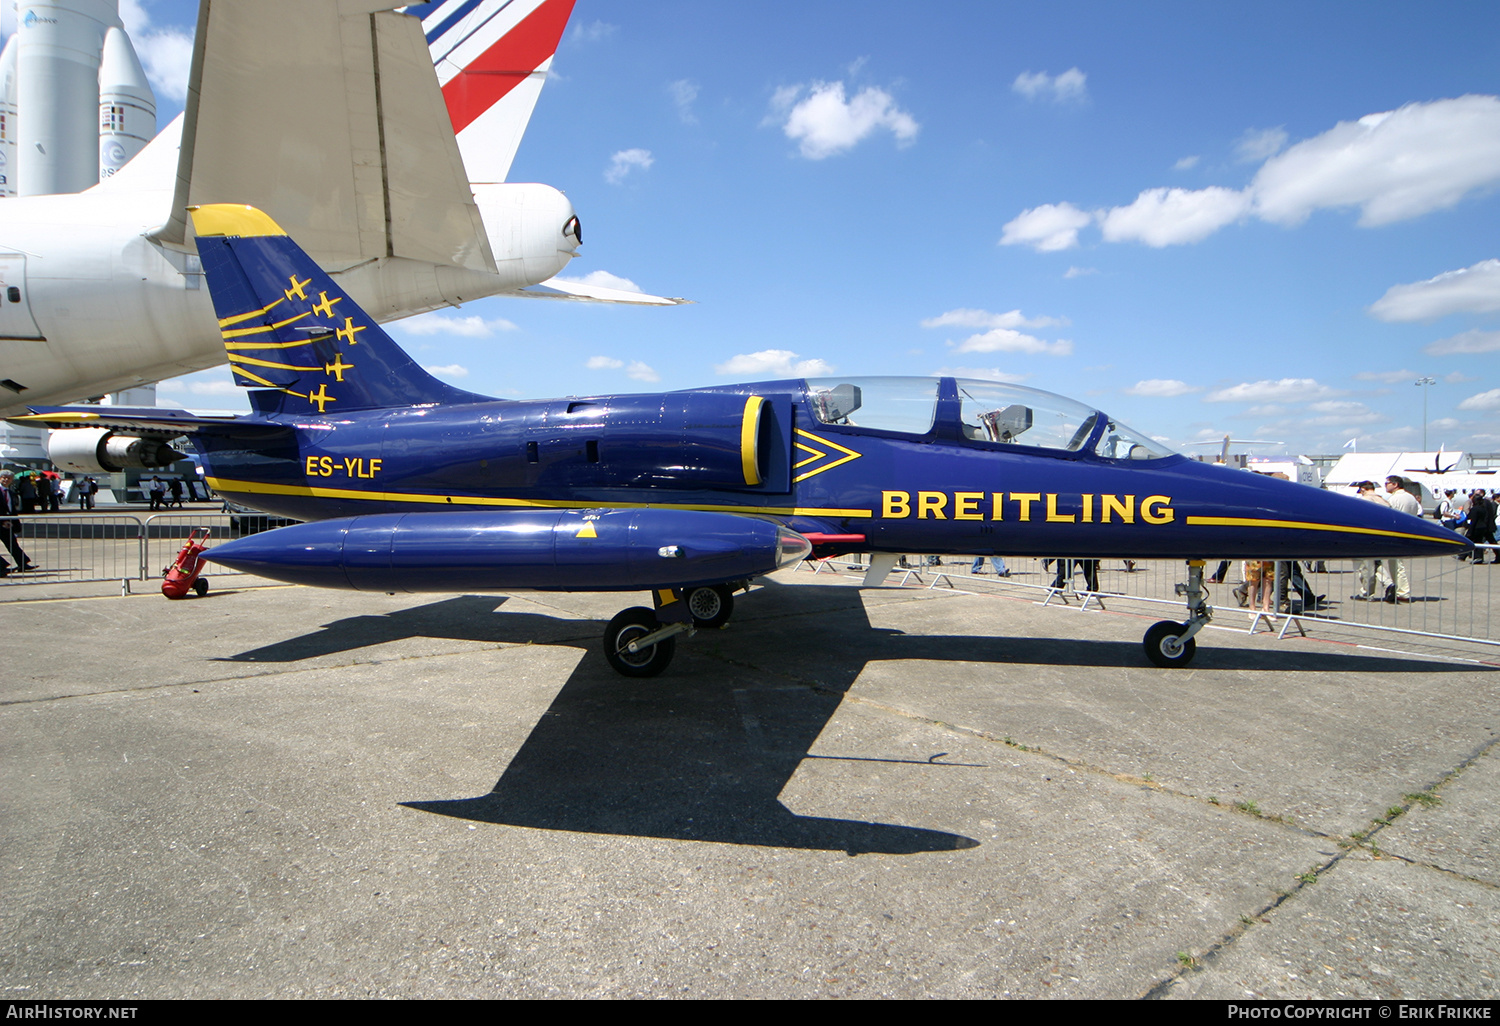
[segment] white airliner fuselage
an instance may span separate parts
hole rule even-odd
[[[170,127],[119,174],[85,193],[8,199],[0,203],[0,416],[23,412],[26,404],[66,402],[111,392],[210,367],[223,361],[222,344],[195,255],[150,237],[168,219],[178,150]],[[540,184],[506,183],[473,187],[485,223],[506,226],[507,231],[490,233],[495,273],[387,256],[328,268],[363,306],[384,321],[522,288],[549,279],[569,263],[577,247],[577,234],[562,231],[575,215],[570,202],[559,190]]]

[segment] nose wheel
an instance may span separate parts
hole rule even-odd
[[[1193,560],[1188,563],[1188,583],[1176,585],[1178,593],[1186,597],[1189,616],[1186,622],[1162,621],[1155,624],[1145,633],[1143,644],[1146,656],[1151,663],[1162,668],[1177,668],[1186,666],[1192,661],[1196,650],[1195,636],[1211,620],[1211,611],[1203,586],[1203,560]]]

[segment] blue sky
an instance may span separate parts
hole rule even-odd
[[[526,397],[674,388],[823,371],[841,375],[963,373],[998,376],[1090,401],[1172,446],[1221,435],[1282,441],[1294,453],[1422,447],[1422,376],[1430,376],[1429,446],[1500,451],[1500,9],[1493,4],[1000,4],[579,2],[510,178],[563,188],[583,218],[585,245],[567,276],[603,271],[695,305],[645,309],[494,299],[394,327],[421,362],[476,392]],[[196,4],[139,0],[123,5],[169,118]],[[228,376],[212,371],[161,393],[194,405],[188,387]]]

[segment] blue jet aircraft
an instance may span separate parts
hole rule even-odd
[[[626,608],[607,625],[604,655],[622,675],[655,676],[671,662],[677,636],[728,621],[735,589],[809,555],[874,553],[875,580],[903,553],[1186,559],[1188,619],[1156,623],[1145,635],[1146,656],[1161,667],[1186,665],[1211,614],[1202,585],[1206,558],[1371,558],[1462,553],[1470,544],[1447,528],[1368,502],[1189,460],[1087,405],[1019,385],[945,377],[782,380],[659,393],[511,402],[462,391],[428,375],[264,213],[238,204],[195,208],[197,243],[233,374],[250,392],[253,414],[226,420],[156,409],[36,407],[27,423],[94,429],[101,469],[159,465],[179,457],[165,443],[184,434],[198,452],[212,488],[233,501],[309,522],[231,541],[206,553],[218,563],[277,580],[314,586],[391,592],[652,591],[655,608]]]

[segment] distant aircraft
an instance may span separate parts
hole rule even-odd
[[[610,622],[603,642],[607,659],[623,675],[650,676],[666,668],[678,635],[728,620],[736,587],[811,554],[875,553],[872,581],[885,575],[900,552],[1188,559],[1187,622],[1158,622],[1144,637],[1148,657],[1162,667],[1187,664],[1210,614],[1202,588],[1202,560],[1238,556],[1273,559],[1406,556],[1464,552],[1469,543],[1444,527],[1376,504],[1189,460],[1082,403],[1021,386],[941,377],[784,380],[652,394],[509,402],[463,391],[429,376],[263,212],[245,206],[213,205],[193,210],[198,245],[232,372],[250,391],[252,415],[213,419],[179,411],[94,407],[37,408],[23,423],[77,427],[72,469],[114,469],[125,459],[147,466],[178,457],[168,441],[186,434],[206,469],[209,485],[228,499],[311,522],[239,539],[209,550],[208,557],[227,566],[302,585],[387,591],[652,591],[655,608],[628,608]]]
[[[186,111],[119,171],[83,193],[0,199],[0,417],[33,403],[60,402],[116,391],[213,366],[223,360],[185,213],[188,205],[228,199],[253,201],[290,224],[318,262],[376,317],[387,320],[546,283],[537,296],[668,305],[671,299],[555,281],[581,242],[580,222],[568,198],[551,186],[504,181],[575,0],[446,0],[399,13],[388,0],[215,0],[200,7]]]

